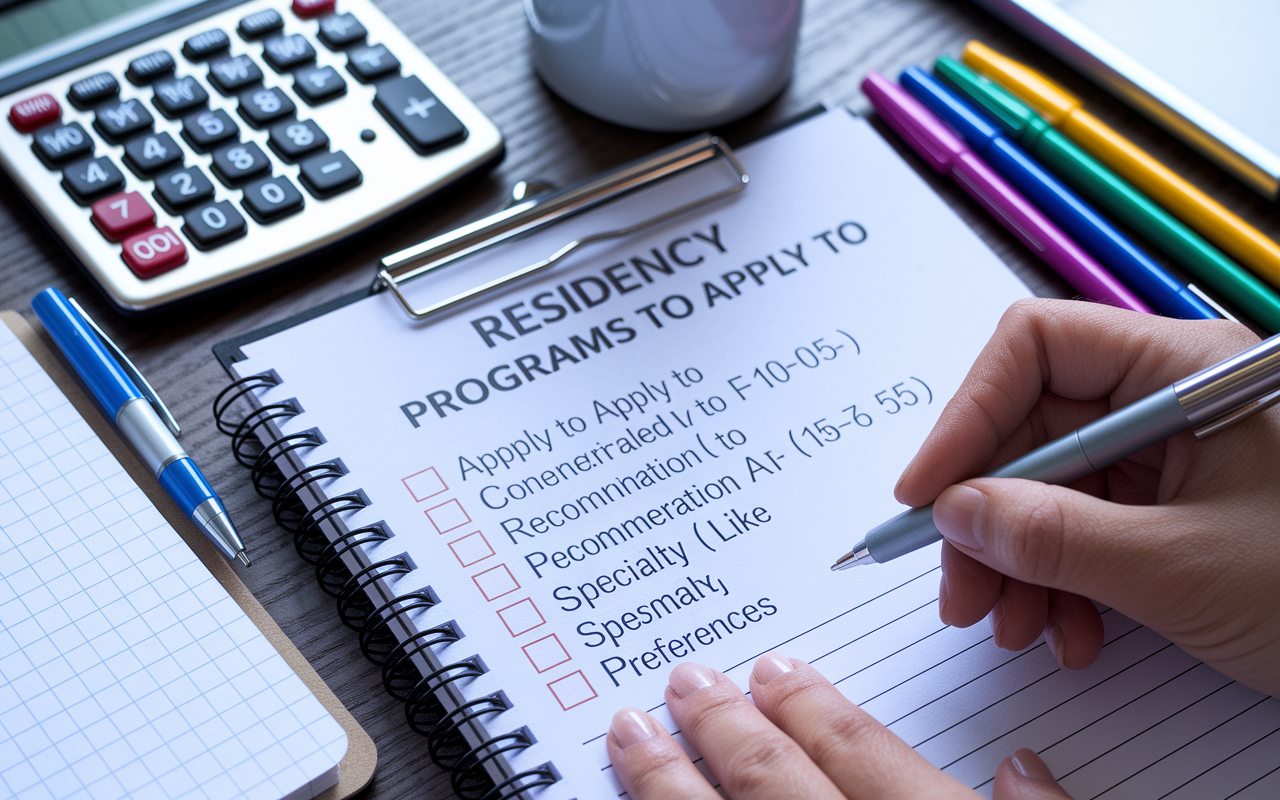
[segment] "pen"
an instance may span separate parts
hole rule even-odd
[[[1137,187],[1272,284],[1280,287],[1280,245],[1230,211],[1084,109],[1080,101],[1037,72],[977,42],[969,42],[961,56],[965,63],[1002,84],[1042,114],[1049,122]]]
[[[131,370],[146,387],[151,388],[121,352],[118,360],[108,348],[119,350],[75,303],[51,286],[33,298],[32,308],[99,406],[141,458],[154,472],[161,485],[198,527],[228,557],[250,565],[244,545],[221,502],[207,481],[175,438],[176,423],[163,421],[127,370]]]
[[[955,130],[989,164],[1079,244],[1158,312],[1167,316],[1200,319],[1221,317],[1207,303],[1153,261],[1088,205],[1000,132],[998,128],[930,75],[915,67],[903,71],[901,83],[914,95]]]
[[[1234,356],[1190,376],[1030,452],[990,472],[982,477],[1013,477],[1064,485],[1100,470],[1180,432],[1194,427],[1197,438],[1208,436],[1280,400],[1280,335],[1276,335]],[[838,570],[869,563],[882,563],[926,546],[942,538],[933,521],[932,504],[907,511],[873,529],[831,568]]]
[[[862,83],[862,88],[881,117],[937,172],[949,175],[994,217],[1073,286],[1084,297],[1145,313],[1154,313],[1147,305],[1104,269],[971,151],[967,145],[916,99],[884,76],[873,72]]]
[[[967,97],[1047,168],[1193,273],[1227,299],[1234,303],[1273,333],[1280,332],[1280,298],[1270,287],[1239,265],[1102,164],[1053,127],[1031,107],[994,82],[978,74],[951,57],[943,56],[935,62],[934,73]]]

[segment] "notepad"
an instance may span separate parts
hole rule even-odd
[[[411,321],[387,294],[368,297],[243,344],[237,376],[265,374],[254,401],[273,417],[259,428],[308,471],[305,502],[331,541],[363,526],[364,581],[386,598],[416,594],[436,600],[397,617],[407,630],[432,631],[432,652],[446,665],[478,655],[487,669],[452,681],[450,703],[474,702],[489,738],[527,730],[526,747],[505,751],[512,775],[553,766],[558,779],[539,798],[607,797],[620,793],[603,740],[613,711],[627,704],[649,709],[675,730],[661,700],[672,665],[688,659],[716,667],[745,688],[754,658],[773,649],[808,661],[939,767],[987,794],[998,762],[1021,746],[1037,749],[1077,798],[1138,796],[1225,797],[1242,788],[1272,794],[1280,777],[1280,703],[1233,683],[1112,610],[1105,611],[1106,645],[1096,665],[1079,672],[1061,670],[1043,642],[1019,654],[997,649],[986,625],[954,630],[938,621],[938,546],[880,565],[836,574],[828,568],[861,534],[899,511],[892,488],[1009,305],[1029,293],[865,122],[833,110],[740,149],[750,187],[729,200],[576,254],[551,273],[424,324]],[[537,261],[572,240],[648,217],[723,184],[722,166],[713,163],[612,204],[407,285],[419,306]]]
[[[174,530],[9,328],[0,324],[0,795],[18,798],[255,798],[312,797],[337,782],[339,761],[348,747],[345,732]]]

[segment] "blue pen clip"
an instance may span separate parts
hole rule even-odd
[[[149,402],[154,408],[172,434],[176,437],[180,436],[181,430],[176,420],[150,384],[127,356],[123,352],[83,309],[73,297],[66,300],[113,355],[122,368],[133,379]]]

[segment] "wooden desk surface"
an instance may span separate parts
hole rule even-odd
[[[185,431],[182,441],[220,493],[252,552],[254,566],[239,571],[244,581],[374,738],[381,758],[369,798],[451,798],[447,776],[428,761],[424,739],[407,729],[402,707],[382,691],[377,669],[360,655],[353,633],[338,623],[333,600],[320,591],[284,533],[272,524],[269,502],[257,496],[211,420],[211,402],[228,379],[211,354],[212,344],[370,284],[377,258],[500,208],[516,180],[536,178],[566,184],[639,156],[682,137],[632,131],[593,119],[556,98],[533,74],[528,53],[528,34],[521,0],[377,0],[387,13],[496,123],[506,137],[507,154],[500,166],[431,200],[399,222],[327,256],[177,312],[143,320],[119,317],[53,239],[7,179],[0,179],[0,308],[17,308],[30,318],[30,299],[50,284],[77,298],[131,356],[169,404]],[[907,65],[929,63],[941,53],[957,54],[965,41],[975,37],[1047,71],[1084,97],[1095,112],[1275,238],[1280,236],[1280,207],[1266,201],[1091,85],[972,3],[957,0],[806,0],[794,78],[782,95],[756,114],[721,131],[732,144],[817,103],[870,111],[858,83],[873,69],[894,76]],[[1073,293],[953,185],[926,171],[922,161],[894,145],[1038,295],[1069,296]]]

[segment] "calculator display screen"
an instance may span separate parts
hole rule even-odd
[[[182,9],[198,4],[202,0],[0,0],[0,77],[7,76]]]

